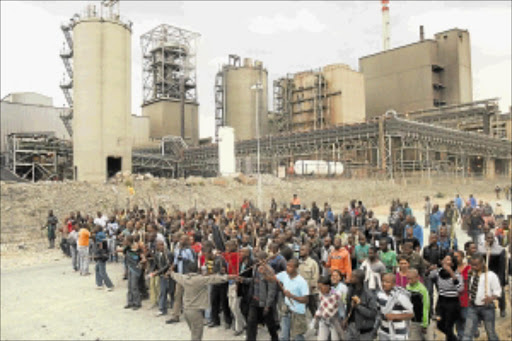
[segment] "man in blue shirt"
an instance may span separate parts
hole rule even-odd
[[[459,194],[457,194],[454,200],[455,206],[459,212],[459,214],[461,214],[464,203],[462,198],[461,198]]]
[[[476,197],[475,199],[471,193],[469,196],[469,198],[470,204],[473,209],[476,208],[477,204],[477,202]]]
[[[194,262],[195,258],[193,252],[189,246],[189,237],[186,235],[182,235],[180,239],[179,246],[175,249],[174,254],[174,260],[173,267],[176,272],[180,274],[186,274],[188,267],[188,262]],[[174,298],[174,303],[173,308],[172,315],[171,319],[166,321],[167,324],[175,323],[179,322],[179,318],[181,313],[184,290],[183,285],[176,283]]]
[[[298,270],[299,263],[297,259],[293,258],[287,262],[286,271],[281,272],[275,276],[268,268],[265,272],[265,279],[272,281],[278,281],[278,285],[283,292],[285,298],[281,316],[281,331],[280,340],[285,341],[292,339],[298,341],[303,341],[305,332],[307,331],[306,306],[308,302],[309,288],[305,279],[299,275]]]
[[[412,216],[408,216],[410,217],[407,217],[407,224],[405,229],[404,230],[404,234],[403,238],[406,238],[406,232],[409,227],[412,227],[413,231],[413,236],[418,239],[418,240],[420,244],[420,248],[423,248],[423,230],[421,226],[416,222],[416,218]]]

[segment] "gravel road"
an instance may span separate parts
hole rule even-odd
[[[164,323],[168,316],[156,317],[157,309],[148,312],[149,300],[143,301],[143,307],[137,311],[122,309],[126,302],[126,281],[122,280],[122,264],[107,264],[107,270],[116,288],[111,292],[96,289],[94,275],[83,277],[71,270],[70,260],[64,259],[53,263],[27,268],[2,271],[1,278],[1,340],[150,340],[190,340],[190,333],[184,320],[175,325],[168,325]],[[205,327],[204,340],[244,340],[244,335],[235,338],[232,332],[220,327],[212,329]],[[265,329],[260,329],[258,339],[265,340],[270,339]],[[94,264],[91,264],[90,270],[94,271]]]

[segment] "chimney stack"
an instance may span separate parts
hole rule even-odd
[[[420,41],[424,41],[424,26],[422,25],[420,25]]]

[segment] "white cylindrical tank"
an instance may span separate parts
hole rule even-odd
[[[225,124],[234,128],[236,141],[253,139],[257,138],[256,125],[256,109],[259,114],[260,137],[266,136],[268,129],[268,73],[261,63],[258,67],[234,67],[228,66],[223,68],[224,86],[224,108]],[[261,90],[250,89],[255,85],[260,82],[262,86]],[[252,66],[252,61],[245,63]]]
[[[234,130],[232,127],[224,126],[219,128],[218,136],[219,136],[218,146],[219,156],[219,171],[222,176],[230,175],[234,174],[236,170],[235,165],[235,158],[234,135]]]
[[[319,160],[297,160],[294,165],[294,173],[298,175],[339,175],[343,174],[343,164],[340,162],[327,161]]]
[[[73,27],[74,50],[73,54],[74,71],[73,88],[74,106],[73,129],[73,155],[76,179],[83,181],[105,181],[107,177],[118,171],[131,170],[131,66],[131,28],[120,21],[90,17],[78,21]]]

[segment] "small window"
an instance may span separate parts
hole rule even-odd
[[[446,39],[449,37],[446,35],[444,35],[443,38]]]

